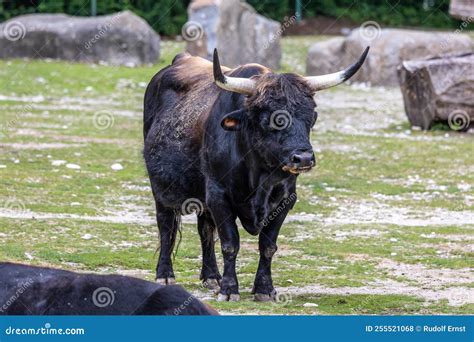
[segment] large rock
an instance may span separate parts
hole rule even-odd
[[[160,39],[157,33],[142,19],[128,10],[111,15],[92,17],[78,17],[61,14],[34,14],[21,16],[13,18],[0,25],[0,58],[49,58],[85,62],[98,62],[102,61],[116,65],[128,64],[133,65],[155,62],[159,58]]]
[[[474,1],[470,0],[451,0],[450,4],[449,13],[454,17],[462,20],[471,22],[474,21]]]
[[[280,42],[281,30],[279,23],[261,16],[247,3],[236,0],[193,0],[188,7],[189,20],[183,28],[182,34],[184,39],[188,41],[187,51],[211,60],[214,48],[218,48],[221,60],[224,65],[232,67],[247,63],[259,63],[275,69],[279,67],[281,56]]]
[[[362,28],[351,31],[350,35],[342,41],[337,37],[326,42],[320,42],[313,45],[308,56],[307,75],[316,75],[334,72],[345,66],[349,65],[357,59],[366,46],[371,47],[367,60],[357,74],[353,77],[351,81],[367,82],[373,85],[394,86],[398,84],[396,68],[405,60],[419,59],[439,56],[447,54],[461,54],[473,51],[473,43],[469,36],[462,34],[393,29],[376,29],[369,31]]]
[[[306,74],[312,76],[326,74],[340,70],[346,67],[344,59],[342,57],[345,38],[341,37],[337,37],[322,41],[321,41],[311,46],[308,52],[306,64]]]
[[[428,130],[434,122],[440,121],[447,122],[453,130],[466,130],[474,121],[474,53],[465,55],[416,61],[404,61],[398,71],[401,90],[403,95],[406,113],[411,124]]]

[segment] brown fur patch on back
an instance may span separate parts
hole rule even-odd
[[[171,108],[165,120],[161,122],[161,128],[162,134],[157,134],[157,140],[161,137],[171,133],[175,142],[186,141],[190,136],[193,143],[199,143],[203,133],[204,125],[209,115],[210,111],[220,92],[214,82],[212,63],[204,58],[192,56],[187,53],[183,53],[176,56],[173,61],[170,73],[178,98],[175,106]],[[228,75],[242,72],[251,68],[260,70],[264,73],[269,72],[269,69],[258,64],[247,64],[231,70],[226,67],[222,67],[223,72]]]

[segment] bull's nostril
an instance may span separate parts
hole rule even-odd
[[[298,155],[293,155],[292,158],[292,162],[295,163],[300,163],[301,161],[301,157]]]

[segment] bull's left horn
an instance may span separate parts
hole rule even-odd
[[[329,88],[340,84],[351,78],[360,68],[363,64],[369,51],[369,47],[367,47],[359,59],[359,60],[349,67],[343,70],[338,72],[325,75],[305,77],[306,80],[310,86],[313,91],[317,91]]]
[[[255,81],[247,78],[229,77],[224,75],[222,72],[219,60],[217,49],[214,49],[213,62],[213,69],[214,77],[216,85],[223,89],[242,94],[246,95],[250,95],[254,93],[256,86]]]

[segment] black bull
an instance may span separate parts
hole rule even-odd
[[[219,300],[239,300],[239,292],[235,266],[240,244],[236,218],[248,233],[259,236],[260,259],[253,289],[256,300],[271,300],[275,295],[271,274],[272,258],[277,249],[277,238],[284,219],[296,201],[296,181],[298,174],[309,170],[316,164],[310,141],[310,132],[317,118],[313,96],[316,91],[336,85],[351,77],[361,66],[367,54],[368,48],[357,62],[344,71],[323,76],[305,78],[294,74],[275,74],[265,67],[257,64],[248,64],[231,70],[220,67],[216,51],[214,55],[214,63],[188,54],[177,55],[170,66],[165,67],[154,76],[147,88],[144,103],[144,155],[156,206],[156,214],[160,235],[160,253],[156,275],[158,283],[171,284],[175,282],[171,258],[181,215],[196,212],[202,248],[202,268],[200,276],[206,286],[219,291]],[[216,228],[220,239],[224,263],[223,277],[219,274],[214,249],[214,233]]]
[[[179,286],[162,286],[152,282],[130,277],[115,275],[105,275],[78,273],[55,269],[17,264],[0,262],[0,315],[167,315],[217,315],[216,311],[203,303]]]

